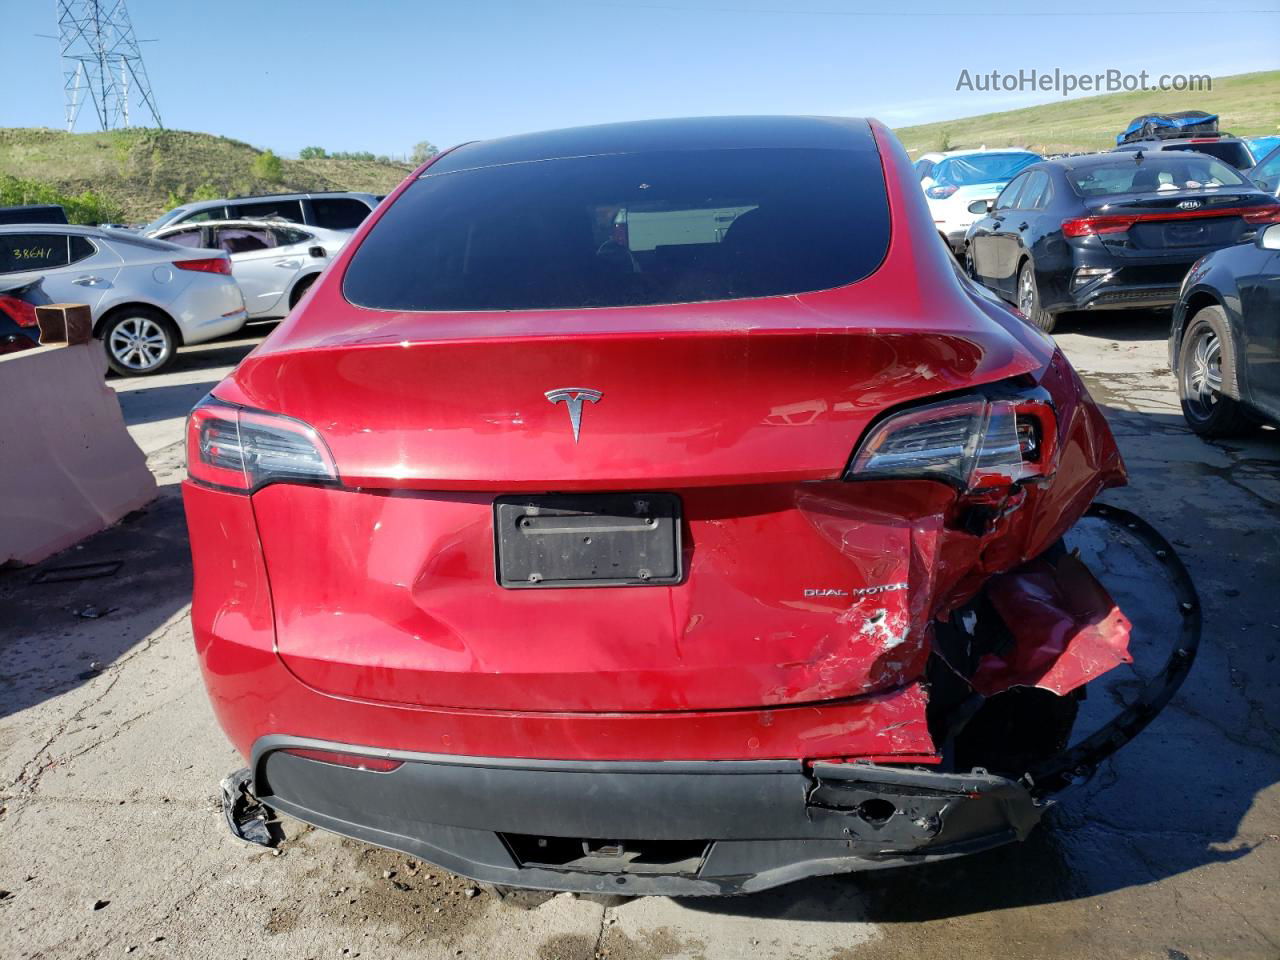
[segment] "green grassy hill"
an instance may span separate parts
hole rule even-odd
[[[1115,137],[1133,118],[1144,113],[1197,109],[1219,114],[1221,129],[1240,136],[1280,134],[1280,70],[1214,78],[1212,92],[1142,92],[1111,94],[1066,100],[1032,107],[898,129],[896,133],[912,154],[945,148],[1019,146],[1042,152],[1062,152],[1096,150],[1115,146]]]
[[[354,190],[385,193],[398,184],[411,169],[410,165],[375,161],[325,159],[301,161],[281,158],[279,179],[263,178],[254,166],[264,152],[242,142],[202,133],[139,128],[101,133],[70,133],[40,128],[0,128],[0,180],[5,180],[3,202],[42,202],[48,196],[35,196],[41,187],[72,198],[90,190],[112,220],[146,221],[178,203],[194,198],[211,198],[241,194],[321,190]]]
[[[401,163],[344,159],[280,160],[278,178],[263,168],[263,151],[241,142],[209,134],[140,128],[102,133],[71,134],[50,129],[0,128],[0,203],[64,202],[75,221],[147,221],[170,207],[189,200],[244,194],[316,190],[358,190],[384,194],[400,182],[412,167]],[[1149,112],[1200,108],[1220,114],[1223,129],[1239,135],[1280,134],[1280,70],[1216,78],[1212,92],[1150,92],[1114,94],[1060,101],[1022,109],[902,128],[897,133],[912,154],[947,147],[1024,146],[1044,153],[1102,149],[1114,145],[1114,137],[1134,116]]]

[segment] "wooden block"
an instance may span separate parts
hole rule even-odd
[[[92,314],[89,306],[85,304],[49,304],[35,307],[38,324],[40,329],[40,343],[44,345],[61,343],[74,344],[87,343],[92,337]]]

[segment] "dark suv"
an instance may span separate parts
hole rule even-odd
[[[150,235],[161,228],[181,223],[233,219],[262,219],[275,218],[335,230],[351,231],[360,225],[381,199],[373,194],[356,192],[320,192],[238,197],[189,203],[171,210],[140,229],[143,234]]]
[[[1210,155],[1229,164],[1239,170],[1246,170],[1254,166],[1256,160],[1244,139],[1227,134],[1219,135],[1215,135],[1180,138],[1140,140],[1122,144],[1114,148],[1114,152],[1155,151],[1191,151]]]

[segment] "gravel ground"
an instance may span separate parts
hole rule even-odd
[[[123,562],[113,577],[54,586],[30,584],[32,570],[0,572],[0,928],[0,957],[468,957],[558,960],[775,957],[876,960],[893,957],[1111,958],[1165,960],[1280,957],[1280,606],[1280,435],[1271,429],[1250,440],[1205,445],[1183,427],[1167,366],[1162,317],[1105,314],[1069,320],[1058,338],[1107,412],[1132,472],[1132,486],[1106,498],[1145,516],[1174,541],[1196,578],[1207,614],[1203,651],[1181,695],[1153,726],[1054,810],[1025,844],[942,865],[805,882],[757,896],[715,900],[602,902],[565,895],[505,903],[446,871],[286,821],[287,842],[275,853],[232,840],[221,820],[215,797],[219,778],[241,764],[213,721],[196,668],[188,621],[190,569],[179,492],[181,416],[253,343],[228,340],[184,353],[174,372],[149,380],[115,381],[127,419],[163,487],[158,502],[47,565],[112,558]],[[1130,582],[1140,628],[1162,632],[1151,591]]]

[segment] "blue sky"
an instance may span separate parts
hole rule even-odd
[[[1280,0],[1109,0],[1059,0],[1055,3],[819,0],[423,0],[417,3],[388,0],[219,0],[214,4],[163,0],[128,0],[138,37],[158,40],[141,47],[163,119],[167,127],[214,132],[291,155],[305,145],[403,155],[424,138],[442,147],[473,138],[614,120],[713,114],[800,113],[876,116],[893,125],[952,118],[1060,99],[1052,93],[1005,94],[955,91],[960,72],[1042,70],[1229,74],[1280,67]],[[62,126],[63,94],[57,42],[34,35],[57,33],[52,0],[0,0],[0,59],[7,77],[0,98],[0,126]],[[93,130],[93,112],[85,109],[76,129]]]

